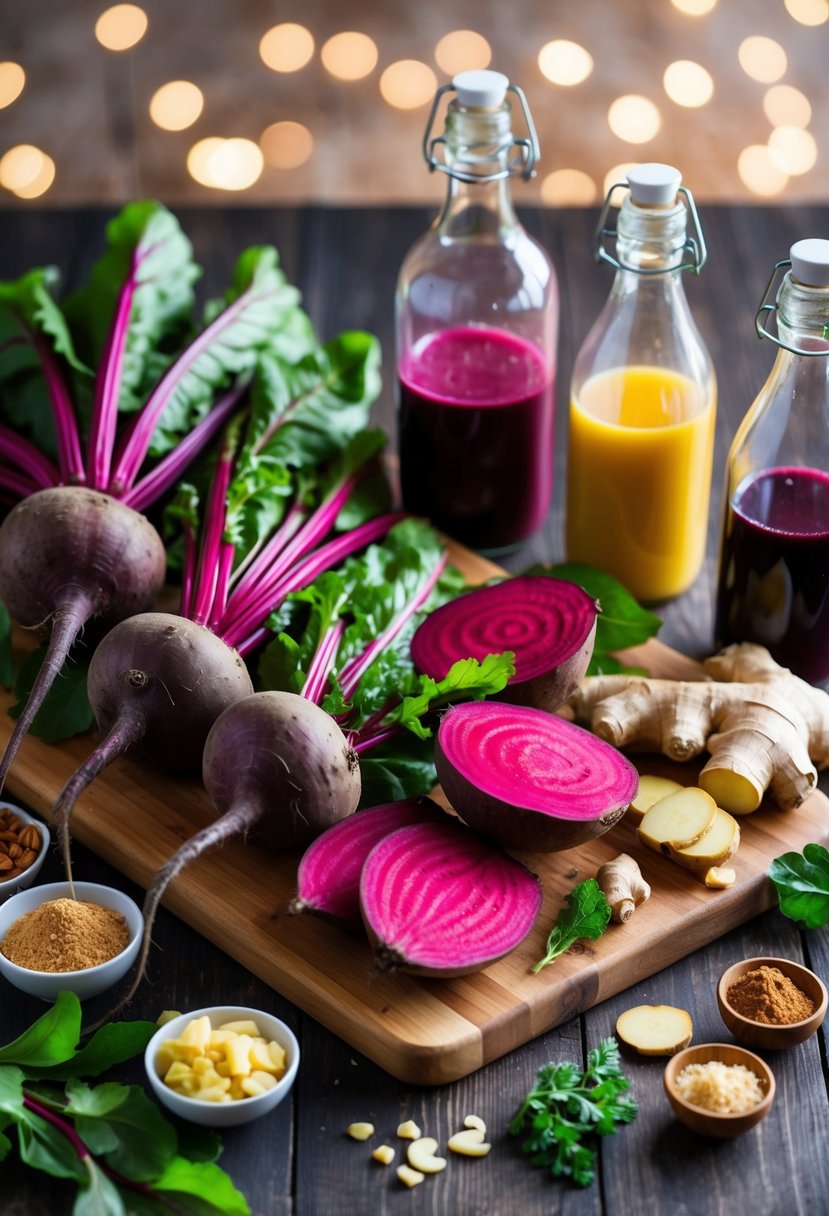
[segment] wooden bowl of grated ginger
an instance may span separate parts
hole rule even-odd
[[[755,1127],[771,1109],[775,1091],[774,1075],[764,1059],[734,1044],[711,1043],[688,1047],[674,1055],[667,1064],[663,1076],[664,1089],[676,1118],[696,1134],[722,1139],[736,1137]]]
[[[802,964],[786,959],[770,957],[755,957],[733,964],[722,974],[717,987],[717,1004],[724,1024],[737,1040],[754,1049],[776,1051],[798,1045],[812,1036],[824,1021],[829,1003],[826,986],[817,975]]]

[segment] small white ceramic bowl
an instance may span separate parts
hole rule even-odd
[[[300,1050],[295,1035],[285,1023],[270,1013],[249,1007],[229,1006],[215,1006],[188,1012],[172,1019],[159,1028],[146,1047],[144,1061],[149,1083],[157,1099],[172,1113],[186,1120],[211,1127],[226,1127],[250,1122],[276,1108],[290,1092],[299,1066]],[[227,1022],[251,1019],[255,1021],[263,1038],[278,1042],[286,1051],[286,1072],[273,1088],[259,1095],[221,1103],[181,1095],[165,1085],[157,1067],[156,1058],[163,1043],[177,1037],[189,1022],[206,1014],[210,1019],[211,1026],[216,1028]]]
[[[39,829],[41,837],[41,846],[36,859],[24,872],[17,877],[0,882],[0,903],[4,902],[17,892],[27,889],[32,885],[44,862],[50,843],[50,833],[45,823],[14,804],[0,800],[0,810],[9,809],[25,824],[34,824]]]
[[[122,952],[107,962],[86,969],[66,972],[48,972],[32,970],[14,964],[0,951],[0,973],[19,989],[48,1001],[54,1001],[60,991],[71,990],[81,1001],[98,995],[122,979],[137,957],[143,928],[143,916],[137,904],[119,889],[95,883],[74,882],[76,898],[117,910],[124,916],[130,933],[129,944]],[[0,943],[13,923],[38,906],[49,901],[72,896],[68,881],[43,885],[17,893],[0,906]]]

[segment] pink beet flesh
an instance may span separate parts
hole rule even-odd
[[[557,716],[536,709],[493,702],[473,702],[448,709],[440,724],[434,757],[439,779],[449,802],[464,822],[508,848],[546,852],[570,848],[609,829],[622,815],[638,790],[638,773],[632,764],[616,749],[585,730]]]
[[[457,824],[426,822],[394,831],[373,848],[364,865],[360,885],[360,903],[367,930],[376,947],[376,961],[383,970],[399,968],[424,976],[447,977],[464,975],[481,969],[514,949],[530,931],[541,907],[541,888],[536,876],[501,850]]]
[[[339,920],[360,922],[360,877],[364,862],[375,845],[391,832],[414,823],[445,818],[445,813],[429,798],[411,798],[362,810],[332,826],[308,846],[300,861],[297,876],[297,898],[289,905],[292,912],[310,911]]]
[[[444,604],[429,615],[415,632],[411,645],[412,658],[420,671],[436,679],[443,679],[455,661],[466,658],[482,659],[492,653],[513,652],[515,665],[514,683],[522,683],[545,675],[558,667],[583,647],[594,627],[599,608],[595,601],[577,584],[544,576],[526,576],[475,589]]]

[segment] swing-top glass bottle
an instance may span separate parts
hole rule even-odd
[[[749,640],[767,647],[776,661],[816,684],[829,680],[829,239],[808,239],[793,244],[789,258],[776,264],[756,317],[757,334],[773,341],[779,348],[772,371],[735,435],[728,458],[715,628],[719,644]],[[783,275],[774,302],[770,302],[779,275]]]
[[[438,91],[422,146],[428,165],[448,176],[448,192],[441,214],[407,254],[399,274],[396,299],[397,360],[401,481],[404,505],[461,541],[482,552],[503,553],[517,545],[541,526],[552,496],[555,356],[558,320],[558,292],[555,271],[544,249],[527,233],[515,214],[510,194],[510,178],[532,176],[538,145],[524,94],[499,72],[464,72]],[[526,138],[515,136],[509,96],[517,97],[530,135]],[[441,100],[445,93],[454,93],[447,107],[444,134],[430,138]]]

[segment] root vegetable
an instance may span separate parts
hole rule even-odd
[[[51,627],[47,652],[23,710],[15,724],[0,764],[0,789],[23,740],[76,639],[90,621],[99,620],[103,628],[150,607],[163,582],[167,558],[158,532],[143,515],[103,493],[81,486],[58,486],[38,491],[19,502],[0,524],[0,597],[15,620],[25,628]]]
[[[647,810],[656,802],[672,793],[678,792],[684,787],[678,782],[670,779],[652,775],[640,774],[638,791],[629,808],[627,817],[635,826],[639,823]]]
[[[614,748],[561,718],[535,709],[492,702],[474,702],[450,708],[441,721],[436,742],[435,761],[439,779],[449,802],[464,822],[508,848],[545,852],[564,850],[603,834],[621,818],[637,790],[638,776],[634,766]]]
[[[484,659],[489,653],[513,652],[516,670],[502,699],[555,711],[572,695],[587,669],[593,650],[599,606],[579,585],[545,576],[524,576],[477,588],[445,604],[429,615],[415,632],[411,645],[413,661],[420,671],[436,679],[443,679],[455,661],[466,658]]]
[[[373,848],[362,869],[360,897],[364,923],[375,950],[376,965],[384,970],[403,970],[416,975],[447,978],[476,972],[510,952],[528,935],[541,907],[541,889],[537,878],[517,861],[458,824],[425,822],[394,831]]]
[[[705,886],[711,889],[726,889],[734,884],[736,880],[736,872],[732,867],[714,866],[705,872],[704,879],[703,879]]]
[[[717,807],[713,822],[708,830],[696,843],[672,853],[672,860],[700,876],[704,876],[711,867],[720,866],[732,858],[740,843],[740,826],[736,819],[727,812]]]
[[[696,787],[688,787],[657,802],[646,812],[637,828],[638,837],[650,847],[670,857],[674,857],[678,852],[696,844],[709,832],[716,818],[717,806],[713,799],[703,790]]]
[[[444,812],[428,798],[413,798],[362,810],[333,825],[316,838],[305,851],[300,861],[297,874],[297,895],[288,907],[291,913],[309,911],[336,920],[361,923],[359,888],[363,864],[374,846],[392,831],[411,824],[430,820],[436,822],[445,820]]]
[[[699,783],[723,809],[737,816],[757,810],[767,789],[782,809],[797,807],[817,785],[817,769],[829,765],[829,695],[775,664],[764,648],[751,644],[737,644],[704,661],[707,679],[695,683],[611,676],[588,677],[572,698],[576,719],[615,746],[662,752],[673,760],[690,760],[707,749],[711,756],[699,775]]]
[[[693,1030],[691,1017],[685,1010],[666,1005],[641,1005],[622,1012],[616,1023],[616,1033],[619,1039],[643,1056],[669,1056],[686,1047],[691,1041]]]
[[[611,919],[616,923],[625,923],[629,920],[636,908],[650,897],[651,891],[650,885],[644,880],[637,862],[630,855],[623,853],[600,866],[596,878],[611,908]]]

